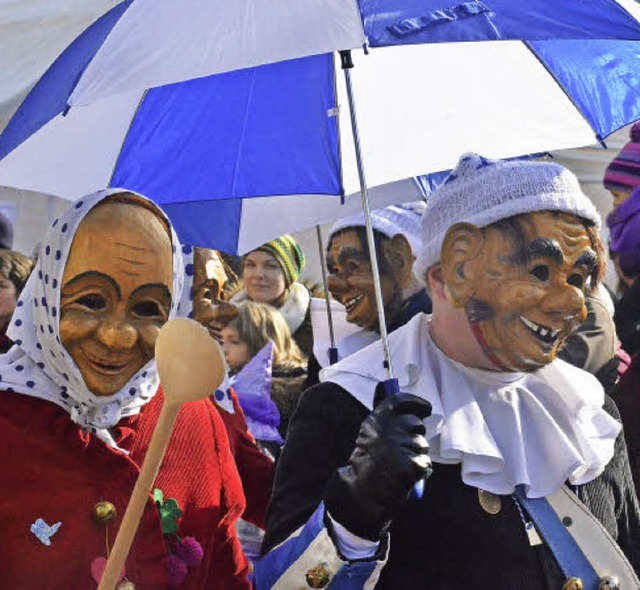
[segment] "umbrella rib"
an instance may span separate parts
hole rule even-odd
[[[235,197],[237,178],[238,174],[239,162],[244,143],[247,126],[247,122],[249,110],[249,106],[251,102],[255,83],[255,69],[252,69],[251,74],[251,78],[249,86],[248,94],[245,106],[245,110],[242,123],[242,129],[235,162],[234,165],[233,179],[231,195]]]
[[[143,103],[147,95],[148,89],[146,89],[143,93],[134,113],[130,121],[126,132],[121,143],[117,156],[115,159],[111,173],[108,180],[107,187],[111,187],[111,185],[116,168],[130,132],[134,122]]]

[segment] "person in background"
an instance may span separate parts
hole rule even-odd
[[[614,209],[621,205],[630,195],[633,190],[640,185],[640,123],[636,123],[631,127],[630,134],[630,139],[611,162],[605,171],[603,182],[604,186],[611,194],[613,198],[613,207]]]
[[[39,259],[20,297],[7,334],[16,343],[6,355],[0,355],[0,427],[0,523],[11,543],[0,544],[2,585],[6,587],[95,590],[124,515],[165,400],[154,358],[154,344],[162,326],[176,315],[183,285],[182,250],[168,219],[156,205],[142,196],[116,188],[81,197],[50,227],[41,244]],[[225,426],[210,400],[206,399],[182,405],[154,485],[154,502],[147,502],[118,589],[179,587],[183,590],[249,590],[248,567],[233,526],[246,507],[240,479],[230,451]]]
[[[14,233],[13,226],[9,219],[4,215],[0,212],[0,249],[11,250],[13,246],[14,237]]]
[[[239,305],[239,316],[222,329],[223,345],[226,359],[232,374],[237,373],[264,348],[269,341],[273,342],[273,350],[271,396],[280,413],[280,423],[278,430],[285,440],[289,421],[296,407],[305,383],[307,360],[292,337],[288,326],[281,314],[271,306],[255,302],[245,301]]]
[[[640,486],[640,428],[639,424],[640,412],[640,253],[640,186],[633,190],[629,197],[606,218],[610,233],[610,249],[615,253],[622,277],[628,287],[618,302],[615,314],[616,328],[623,347],[632,357],[630,366],[621,378],[615,398],[619,406],[626,432],[632,470],[636,486]]]
[[[304,255],[295,240],[289,235],[284,235],[265,244],[245,255],[242,264],[242,280],[243,288],[232,297],[230,301],[236,304],[246,301],[252,301],[273,306],[282,314],[297,345],[306,357],[310,356],[313,346],[313,338],[310,314],[310,304],[311,294],[309,289],[297,280],[304,268],[305,262]]]
[[[632,126],[630,132],[630,139],[606,168],[603,180],[604,187],[611,193],[613,200],[613,212],[628,199],[634,189],[640,185],[640,121]],[[615,289],[615,299],[622,297],[629,288],[629,281],[621,269],[615,252],[610,249],[610,259],[618,276],[618,283]]]
[[[626,289],[617,303],[614,317],[617,332],[624,350],[633,358],[640,350],[640,282],[638,278],[640,274],[640,187],[633,190],[629,197],[607,217],[607,223],[610,233],[610,250],[615,258],[620,278],[626,283]]]
[[[185,261],[185,277],[186,283],[181,302],[181,312],[184,307],[186,317],[193,318],[205,327],[213,338],[221,344],[222,340],[220,330],[238,315],[238,310],[236,306],[226,301],[226,292],[230,274],[234,276],[225,263],[219,252],[211,249],[187,246],[183,246],[183,254]]]
[[[33,262],[29,258],[18,252],[10,250],[0,250],[0,353],[3,354],[9,350],[13,343],[6,335],[7,329],[18,299],[30,275],[33,268]]]
[[[255,569],[259,589],[304,587],[352,589],[543,590],[619,587],[612,577],[625,576],[621,586],[637,588],[640,565],[640,514],[617,410],[595,377],[556,358],[557,350],[586,316],[584,296],[601,281],[605,254],[598,234],[599,216],[572,173],[554,163],[491,160],[467,153],[430,199],[422,219],[422,246],[414,266],[415,277],[428,283],[433,306],[432,315],[419,314],[389,335],[390,356],[401,393],[386,395],[388,375],[380,340],[322,371],[320,384],[306,391],[292,420],[277,470],[262,556]],[[585,552],[590,565],[583,568],[565,557]],[[415,482],[424,481],[423,497],[412,493]]]
[[[379,339],[379,328],[373,275],[365,229],[364,215],[360,214],[342,219],[335,223],[329,231],[327,254],[328,286],[333,298],[346,308],[346,321],[357,326],[361,329],[337,341],[338,361]],[[418,313],[431,313],[431,301],[423,285],[414,278],[411,271],[416,252],[420,252],[420,217],[424,207],[423,201],[404,205],[392,206],[372,211],[371,215],[386,318],[387,331],[391,332],[403,325]],[[314,353],[309,362],[307,388],[317,383],[319,370],[327,365],[328,356],[324,353],[330,346],[330,342],[318,342],[314,341]]]
[[[567,362],[592,374],[600,381],[608,395],[613,397],[615,388],[620,376],[627,368],[628,356],[620,347],[613,316],[613,303],[608,291],[600,284],[595,291],[586,295],[585,300],[587,315],[585,320],[567,339],[562,349],[558,351],[558,357]]]
[[[236,533],[251,568],[259,555],[266,522],[266,510],[270,500],[275,468],[273,457],[263,451],[250,432],[246,417],[240,404],[236,391],[226,374],[224,383],[212,394],[211,398],[226,427],[230,447],[241,480],[246,502],[246,507],[240,519],[235,523]],[[226,302],[229,279],[237,279],[220,252],[207,248],[183,246],[182,250],[185,269],[185,285],[180,306],[181,315],[191,318],[203,325],[214,339],[222,345],[222,330],[227,324],[238,316],[239,311],[236,305]]]

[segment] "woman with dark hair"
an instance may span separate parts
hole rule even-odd
[[[20,295],[33,268],[33,263],[31,259],[18,252],[10,250],[0,250],[0,353],[6,353],[13,343],[6,335],[6,331],[15,308],[17,300]]]

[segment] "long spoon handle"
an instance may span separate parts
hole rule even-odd
[[[108,559],[98,590],[114,590],[119,579],[145,507],[149,500],[149,496],[171,436],[172,430],[181,404],[173,404],[165,400],[162,410],[139,475],[116,538],[112,551]]]

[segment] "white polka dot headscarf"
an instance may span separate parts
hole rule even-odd
[[[194,247],[187,245],[181,245],[182,255],[182,263],[184,275],[184,284],[180,300],[178,305],[177,316],[184,318],[193,319],[193,297],[194,271]]]
[[[21,294],[7,332],[15,344],[6,355],[0,355],[0,389],[43,399],[55,403],[68,411],[73,421],[82,427],[93,432],[110,445],[116,446],[108,430],[124,417],[136,414],[155,394],[160,383],[154,359],[143,366],[121,390],[110,396],[96,396],[87,388],[75,363],[60,342],[59,331],[61,282],[70,248],[78,226],[92,208],[108,196],[129,191],[121,189],[108,189],[84,197],[74,203],[66,213],[53,222],[41,244],[38,261]],[[173,256],[173,293],[170,319],[175,318],[184,278],[181,248],[168,218],[156,207],[171,229]]]

